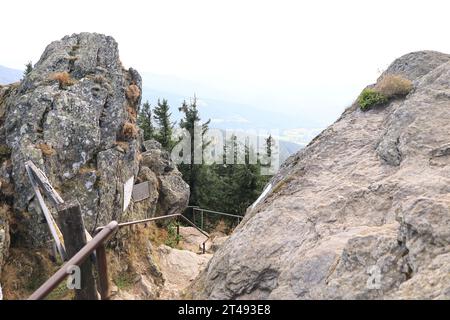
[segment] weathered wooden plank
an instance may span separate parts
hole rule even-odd
[[[27,166],[31,172],[37,183],[42,189],[47,197],[51,200],[54,206],[56,206],[64,202],[63,200],[50,183],[44,172],[42,171],[37,167],[36,167],[32,161],[27,161],[25,164],[26,168]]]
[[[66,252],[69,259],[73,257],[77,253],[85,246],[87,242],[85,228],[79,203],[76,201],[74,202],[66,202],[58,206],[58,221],[64,237]],[[79,289],[75,289],[76,294],[75,295],[76,300],[98,300],[98,296],[91,262],[89,258],[80,266],[81,276],[81,286]]]
[[[45,195],[51,200],[53,205],[55,208],[59,205],[63,204],[64,201],[57,191],[54,189],[43,171],[36,167],[32,161],[28,161],[25,163],[25,167],[29,176],[31,183],[40,187],[44,190]],[[86,236],[88,241],[92,240],[92,237],[89,232],[85,229]],[[62,242],[62,237],[61,233],[58,228],[58,226],[54,223],[56,227],[58,235]],[[42,205],[40,202],[41,207],[42,209]],[[36,193],[35,187],[34,187]]]
[[[52,236],[55,242],[58,251],[63,261],[66,259],[66,254],[64,246],[64,240],[62,234],[57,225],[53,217],[47,207],[44,201],[43,197],[35,180],[31,170],[29,166],[25,165],[26,170],[29,177],[30,182],[37,198],[39,204],[43,213],[50,230]]]

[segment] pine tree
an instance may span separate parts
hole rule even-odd
[[[204,162],[194,164],[194,154],[200,154],[211,142],[204,139],[209,127],[209,121],[202,124],[195,97],[190,103],[184,102],[179,109],[184,115],[179,124],[181,129],[186,130],[190,136],[190,164],[184,163],[177,165],[185,181],[189,184],[191,193],[190,205],[195,205],[207,209],[243,215],[248,207],[257,199],[267,181],[267,177],[261,175],[261,164],[258,159],[255,164],[251,161],[255,158],[255,147],[251,146],[248,139],[243,143],[239,142],[237,136],[233,135],[224,146],[224,164],[205,165]],[[266,139],[266,152],[271,157],[272,149],[272,136]],[[216,223],[223,217],[207,216],[210,224]],[[245,164],[237,164],[240,152],[244,152]],[[194,133],[201,131],[202,143],[194,140]],[[236,221],[229,220],[230,225]]]
[[[155,139],[160,142],[163,147],[168,150],[171,150],[175,143],[172,136],[175,123],[172,123],[170,119],[171,113],[169,112],[170,108],[166,99],[163,99],[162,102],[158,98],[158,103],[154,110],[154,118],[158,126],[157,134],[155,132]]]
[[[32,71],[33,69],[32,62],[30,61],[25,65],[26,67],[24,71],[24,75],[23,73],[24,78],[29,75]]]
[[[261,166],[259,160],[255,163],[251,163],[255,150],[249,144],[248,138],[244,145],[245,159],[245,164],[238,164],[234,165],[231,175],[231,178],[234,183],[234,190],[232,191],[235,196],[231,195],[234,199],[235,204],[232,208],[232,212],[236,214],[244,214],[248,206],[250,206],[256,199],[261,191],[261,176],[260,172]]]
[[[270,165],[272,154],[273,139],[271,135],[269,135],[269,137],[265,140],[266,144],[266,155],[269,161],[269,165]]]
[[[142,106],[141,110],[139,110],[139,112],[137,122],[138,126],[144,131],[144,140],[149,140],[154,138],[154,129],[152,121],[152,113],[151,106],[147,100]]]
[[[197,100],[195,96],[189,105],[186,101],[183,101],[182,106],[178,109],[184,114],[184,118],[180,122],[180,128],[186,130],[190,136],[191,149],[190,162],[189,164],[181,164],[179,168],[183,175],[184,180],[189,184],[191,193],[190,202],[191,205],[199,205],[199,200],[202,196],[202,193],[207,191],[202,189],[202,183],[206,181],[205,177],[207,174],[204,163],[196,164],[194,162],[195,154],[203,153],[203,150],[210,144],[210,140],[205,142],[203,138],[208,131],[210,120],[200,125],[199,126],[200,118],[197,106]],[[195,142],[195,134],[196,130],[201,130],[202,143]]]

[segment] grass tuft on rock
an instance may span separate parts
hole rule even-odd
[[[411,81],[398,75],[388,74],[379,79],[379,80],[373,88],[365,88],[361,93],[357,101],[359,106],[363,111],[367,111],[373,107],[378,106],[385,104],[391,100],[391,99],[403,97],[409,94],[413,90],[413,85]]]
[[[50,75],[50,80],[53,81],[58,81],[60,89],[64,89],[74,84],[75,83],[68,72],[57,72]]]
[[[126,122],[123,126],[122,131],[122,135],[128,139],[135,139],[138,135],[138,129],[136,125],[130,122]]]
[[[373,89],[367,88],[362,91],[362,92],[358,98],[358,103],[361,109],[361,110],[365,111],[369,109],[374,106],[385,104],[388,100],[382,93],[378,92]]]
[[[387,99],[398,97],[403,97],[410,93],[413,89],[413,85],[411,81],[398,75],[391,74],[387,74],[380,79],[375,86],[374,90],[384,95]]]

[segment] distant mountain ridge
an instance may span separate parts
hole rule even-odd
[[[23,74],[23,72],[19,70],[13,69],[6,67],[0,65],[0,85],[3,85],[16,82],[20,80]]]

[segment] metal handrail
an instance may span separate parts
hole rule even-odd
[[[232,214],[221,212],[210,210],[204,209],[197,207],[193,207],[195,206],[191,207],[193,210],[207,212],[207,213],[211,213],[220,215],[234,217],[240,219],[244,218],[242,217],[244,216]]]
[[[205,232],[201,229],[195,225],[196,224],[192,222],[187,218],[184,215],[180,214],[180,218],[181,217],[187,222],[195,228],[200,232],[208,238],[202,243],[202,253],[205,254],[206,252],[206,243],[210,238],[210,236]],[[178,228],[177,231],[178,233]]]
[[[116,221],[111,221],[108,225],[96,228],[96,235],[76,254],[68,261],[51,277],[34,292],[27,300],[39,300],[44,298],[54,290],[71,272],[71,267],[75,266],[79,266],[95,251],[97,251],[97,265],[99,273],[100,293],[102,299],[109,299],[109,282],[107,272],[107,265],[106,254],[104,244],[110,237],[115,232],[120,228],[137,224],[146,223],[153,221],[171,218],[181,218],[208,238],[202,243],[202,251],[204,255],[206,253],[205,244],[210,238],[210,236],[182,214],[172,214],[168,215],[133,221],[123,223],[119,223]],[[179,227],[177,224],[177,235],[179,235]]]
[[[197,225],[182,214],[178,213],[179,214],[173,214],[162,216],[154,217],[146,219],[139,220],[122,223],[119,223],[118,226],[119,228],[143,223],[146,223],[158,220],[178,217],[176,218],[181,218],[185,221],[190,225],[196,229],[205,236],[208,238],[202,243],[202,253],[205,254],[206,252],[206,243],[210,238],[209,234],[208,234],[203,230],[197,226]],[[96,230],[96,233],[106,227],[102,226],[104,227],[98,227]],[[179,235],[179,228],[177,225],[177,235]]]
[[[204,213],[207,213],[220,215],[235,218],[237,219],[237,224],[239,224],[244,217],[240,215],[231,214],[222,212],[205,209],[203,209],[198,206],[190,206],[186,207],[192,209],[193,219],[195,224],[195,212],[200,212],[201,217],[200,228],[204,230]]]
[[[90,241],[76,254],[68,261],[51,277],[32,294],[27,300],[39,300],[44,298],[62,282],[71,272],[70,268],[74,266],[79,266],[97,249],[102,246],[105,241],[118,229],[118,224],[116,221],[112,221],[106,226]]]
[[[146,219],[132,221],[123,223],[119,223],[118,226],[119,228],[132,225],[150,222],[153,221],[164,219],[176,217],[180,216],[182,214],[173,214],[169,215],[154,217]],[[96,232],[101,231],[106,226],[104,226],[96,228]]]
[[[183,215],[181,213],[180,216],[181,217],[189,224],[195,228],[204,235],[209,238],[209,235],[204,231],[197,226],[191,221]]]

